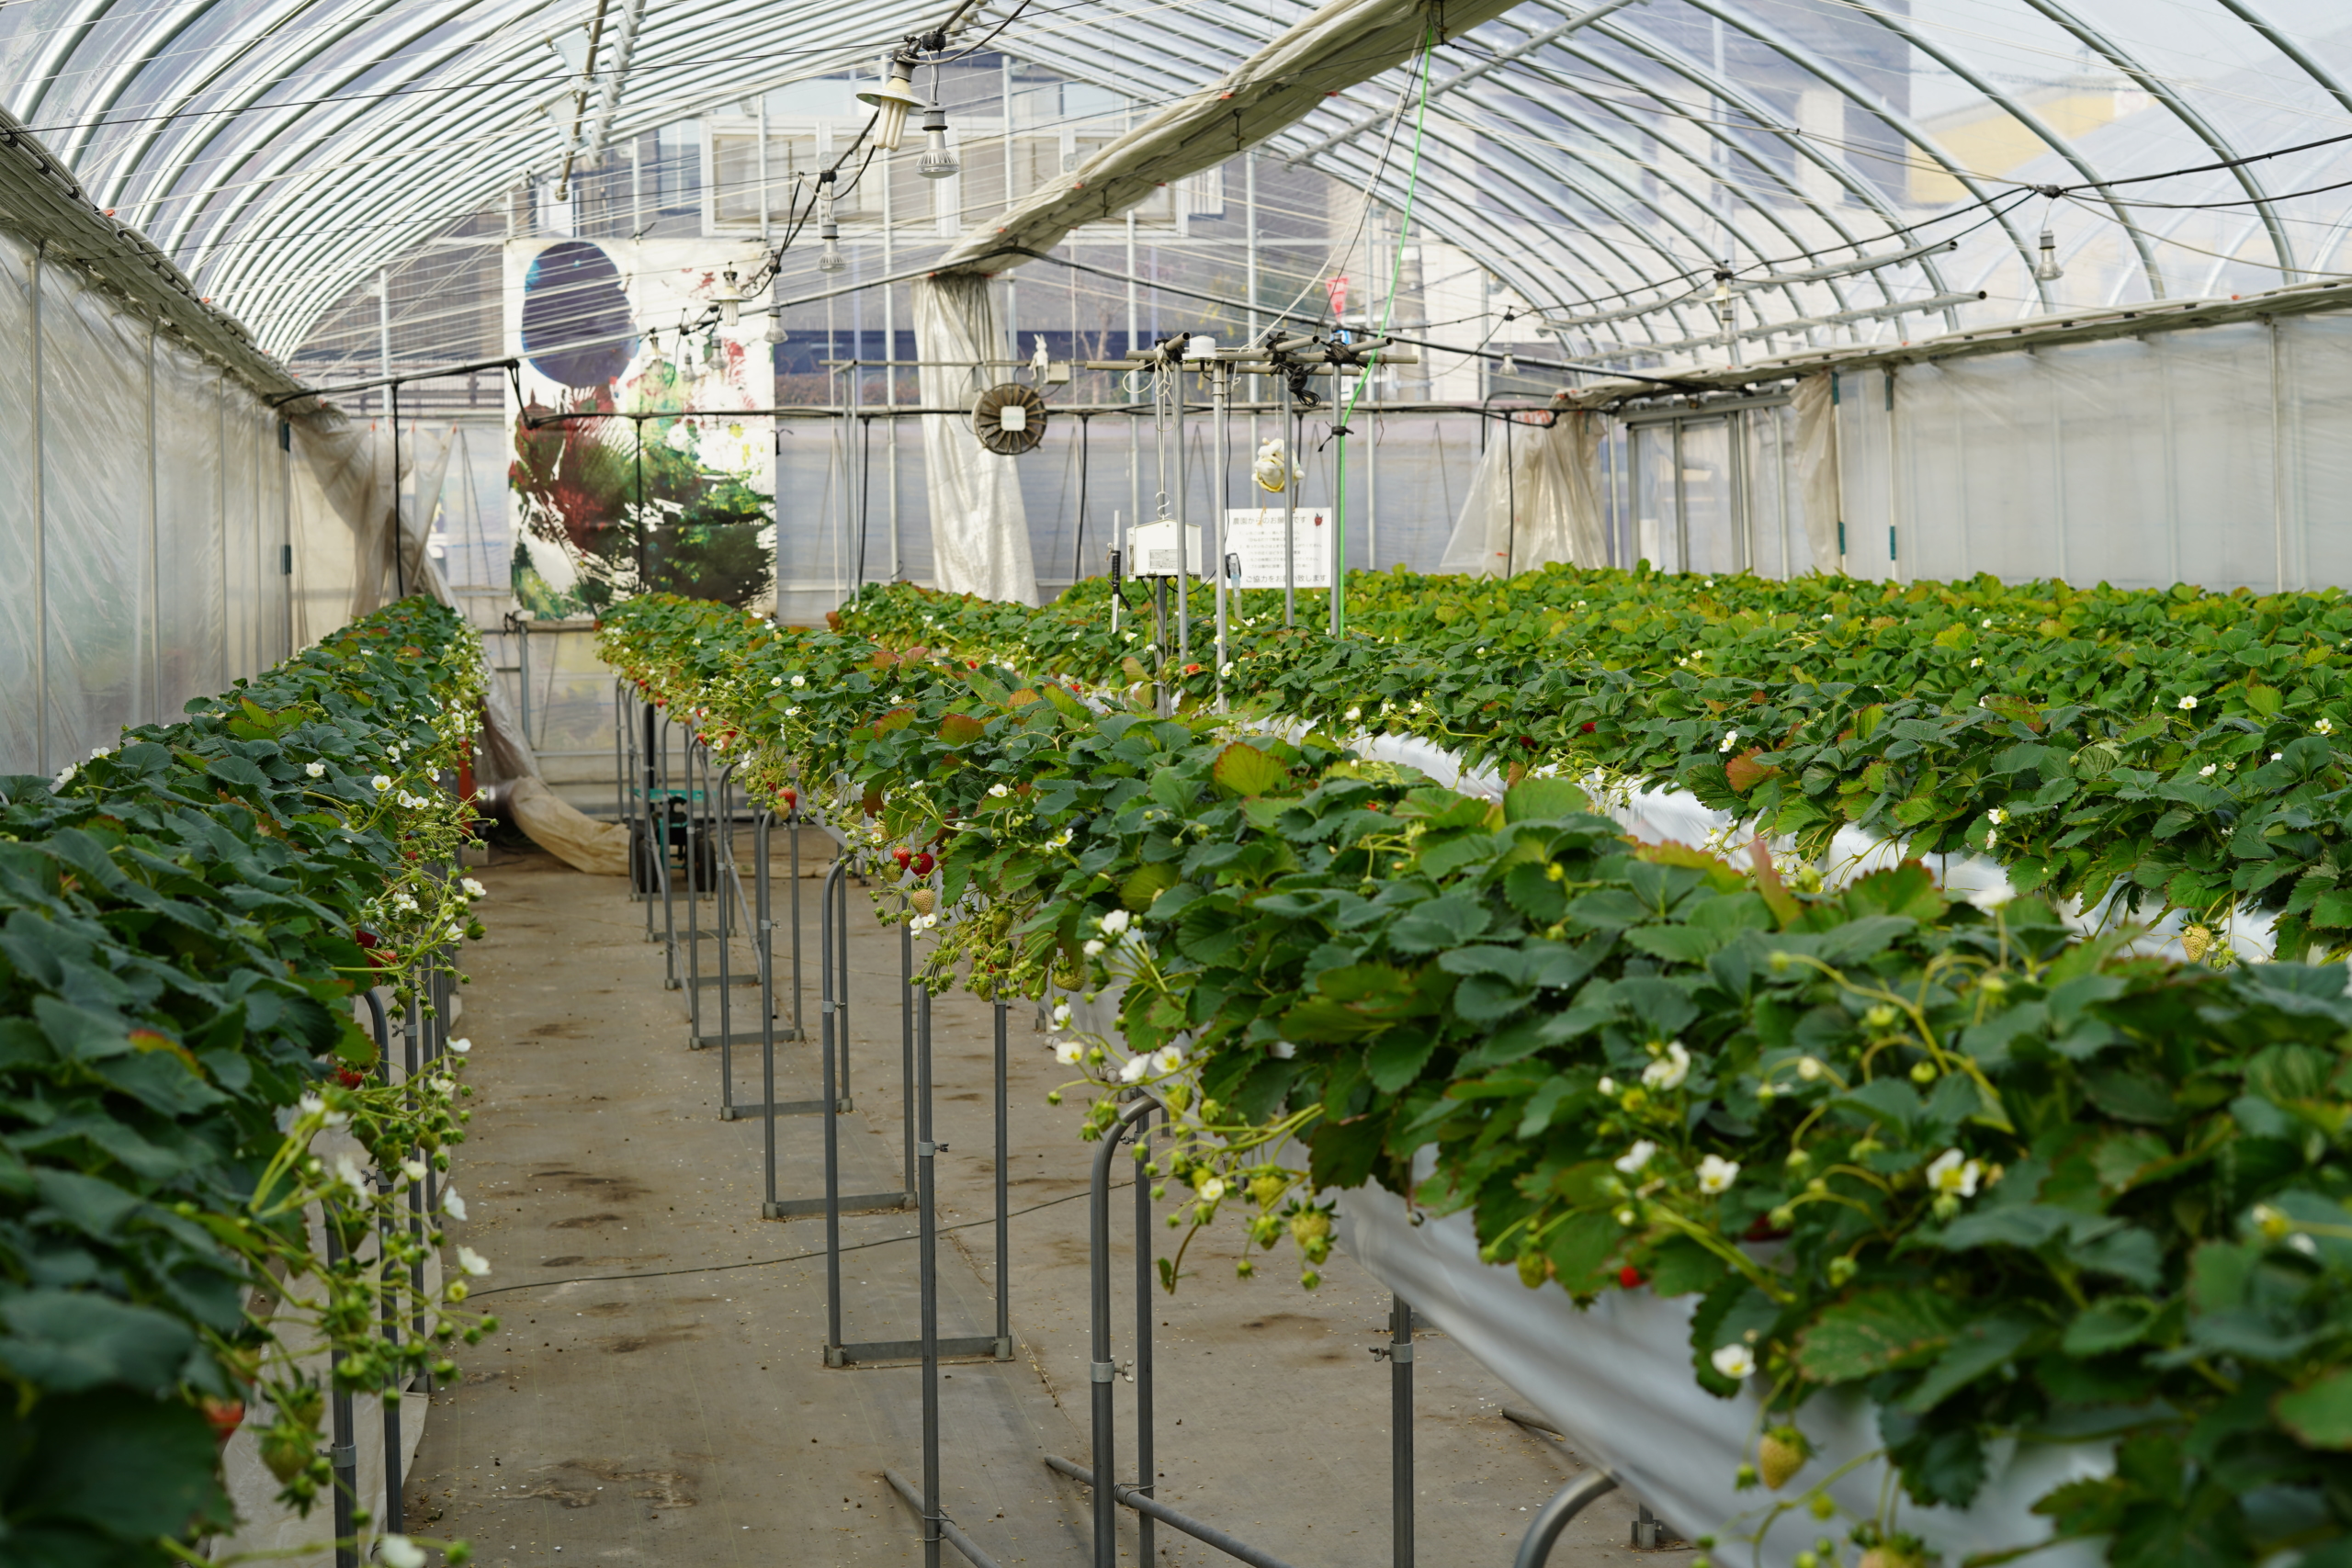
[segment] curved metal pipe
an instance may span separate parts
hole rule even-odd
[[[1543,1568],[1564,1529],[1589,1504],[1618,1487],[1615,1479],[1600,1470],[1591,1470],[1569,1482],[1537,1513],[1514,1558],[1514,1568]]]

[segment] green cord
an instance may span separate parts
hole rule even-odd
[[[1420,92],[1408,170],[1407,198],[1403,208],[1386,299],[1383,302],[1375,335],[1383,335],[1392,318],[1403,249],[1410,228],[1416,200],[1434,41],[1434,24],[1426,31],[1421,64]],[[1339,443],[1334,513],[1334,535],[1331,570],[1332,636],[1346,635],[1344,577],[1346,552],[1346,505],[1345,438]],[[1374,350],[1364,375],[1359,377],[1340,409],[1340,425],[1345,428],[1370,374],[1377,368],[1378,350]]]

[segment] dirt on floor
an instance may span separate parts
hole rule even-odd
[[[470,1214],[451,1231],[493,1264],[475,1299],[502,1326],[461,1358],[462,1381],[437,1391],[407,1492],[408,1528],[421,1537],[466,1539],[489,1568],[582,1562],[763,1568],[921,1562],[919,1523],[884,1472],[921,1481],[919,1369],[905,1363],[829,1367],[824,1218],[763,1219],[764,1119],[722,1120],[721,1049],[690,1049],[685,948],[670,962],[621,880],[575,874],[543,854],[503,852],[476,874],[490,887],[456,1032],[470,1037],[474,1119],[451,1176]],[[1296,1568],[1361,1568],[1390,1562],[1391,1457],[1385,1292],[1340,1255],[1308,1293],[1280,1266],[1235,1280],[1238,1226],[1226,1224],[1195,1240],[1176,1293],[1152,1292],[1158,1495]],[[1087,1568],[1089,1495],[1044,1463],[1049,1453],[1088,1462],[1087,1191],[1092,1145],[1078,1139],[1079,1100],[1049,1107],[1045,1096],[1062,1077],[1026,1005],[1008,1013],[1011,1361],[960,1359],[940,1380],[944,1511],[998,1563]],[[1415,1367],[1419,1562],[1436,1568],[1509,1563],[1533,1512],[1577,1469],[1574,1460],[1501,1416],[1506,1389],[1438,1335],[1422,1336]],[[936,1157],[942,1335],[987,1337],[995,1327],[993,1016],[988,1005],[954,992],[934,1002]],[[852,884],[848,1020],[853,1111],[837,1119],[844,1190],[894,1196],[906,1186],[899,931],[878,925],[867,893]],[[842,1219],[841,1339],[853,1343],[913,1339],[919,1334],[913,1215],[901,1207]],[[1114,1201],[1114,1350],[1122,1479],[1134,1477],[1135,1206],[1125,1187]],[[1552,1558],[1576,1566],[1680,1558],[1627,1547],[1635,1505],[1619,1493],[1588,1509]],[[820,1118],[776,1118],[778,1197],[822,1194]],[[778,1104],[818,1096],[817,1047],[786,1039],[775,1049]],[[717,1037],[723,993],[732,1033],[758,1033],[756,988],[702,985],[703,1034]],[[1154,1563],[1208,1567],[1232,1559],[1163,1525],[1155,1531]],[[746,1041],[726,1050],[737,1105],[762,1104],[761,1046]],[[802,1021],[817,1034],[815,881],[805,881]],[[788,891],[778,847],[776,961],[789,970]],[[1136,1521],[1121,1518],[1122,1562],[1136,1562]],[[752,964],[740,935],[729,953],[737,976]],[[718,950],[706,936],[698,959],[715,976]],[[1156,1251],[1178,1239],[1154,1224]]]

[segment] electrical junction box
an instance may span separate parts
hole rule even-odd
[[[1180,570],[1178,525],[1170,521],[1135,525],[1129,531],[1125,570],[1135,577],[1174,577]],[[1204,576],[1206,566],[1199,525],[1186,525],[1183,529],[1185,558],[1181,564],[1190,576]]]

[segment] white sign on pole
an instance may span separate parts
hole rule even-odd
[[[1229,510],[1227,514],[1227,551],[1239,558],[1238,586],[1245,589],[1284,588],[1284,551],[1285,510],[1278,507]],[[1334,531],[1328,509],[1301,505],[1295,509],[1293,545],[1294,576],[1288,581],[1297,588],[1329,588],[1330,580],[1330,543]]]

